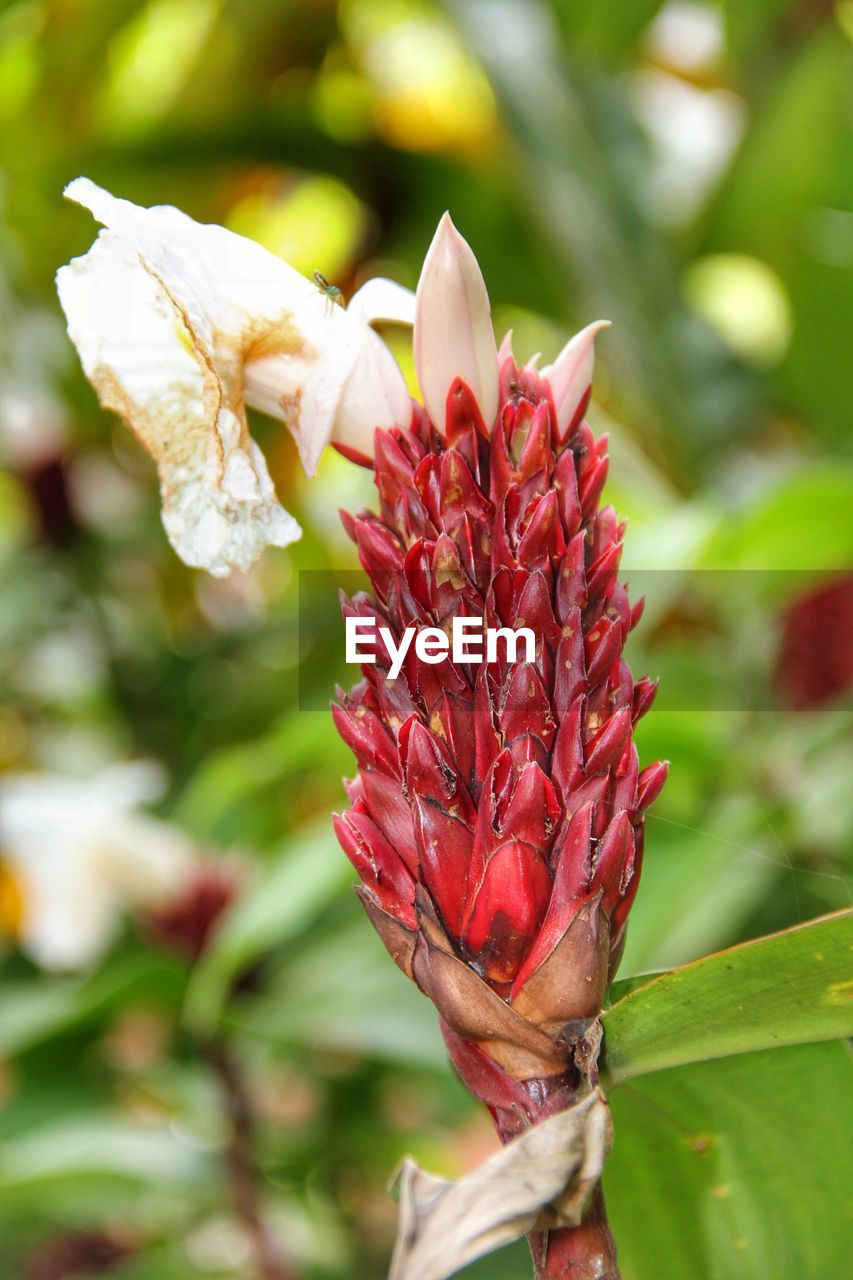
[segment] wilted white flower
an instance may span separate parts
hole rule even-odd
[[[410,422],[411,402],[402,373],[370,323],[380,319],[412,323],[413,295],[389,281],[370,281],[345,310],[284,261],[253,242],[216,225],[200,225],[173,207],[142,208],[115,198],[85,179],[76,179],[65,195],[88,208],[105,227],[88,253],[60,269],[56,280],[70,335],[103,405],[120,413],[157,462],[162,490],[164,525],[180,558],[219,577],[250,566],[266,545],[284,546],[300,536],[299,527],[278,502],[263,457],[248,432],[246,403],[285,422],[294,435],[305,470],[313,475],[323,449],[332,439],[357,452],[371,455],[374,429]]]
[[[279,505],[262,456],[247,431],[246,404],[285,422],[294,435],[305,470],[312,475],[325,445],[334,440],[348,456],[372,457],[375,429],[411,425],[412,404],[402,373],[371,325],[379,320],[414,325],[414,356],[425,408],[440,431],[446,426],[447,397],[454,385],[465,384],[478,404],[485,430],[492,430],[499,400],[499,371],[506,352],[497,350],[486,288],[476,257],[447,214],[441,219],[425,260],[416,295],[387,279],[370,280],[344,309],[315,284],[257,244],[215,225],[200,225],[172,207],[142,208],[115,198],[83,178],[75,180],[65,194],[89,208],[105,228],[87,254],[59,270],[58,287],[70,334],[103,404],[121,414],[156,459],[160,473],[165,527],[182,560],[219,576],[250,566],[267,544],[283,546],[299,536],[298,525]],[[550,384],[561,431],[567,430],[584,410],[591,380],[594,336],[605,322],[596,322],[577,335],[542,375]]]
[[[3,777],[0,792],[0,922],[13,927],[24,950],[46,969],[75,970],[90,966],[107,949],[127,908],[146,909],[161,906],[183,887],[197,863],[191,839],[166,823],[138,811],[139,806],[156,798],[162,788],[162,772],[154,764],[139,762],[108,767],[92,778],[81,780],[50,774],[22,774]]]

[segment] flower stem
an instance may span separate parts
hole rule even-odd
[[[263,1219],[259,1178],[254,1157],[254,1121],[248,1091],[238,1063],[227,1047],[220,1042],[214,1042],[206,1048],[205,1057],[219,1081],[229,1122],[230,1131],[225,1153],[230,1193],[235,1214],[241,1224],[252,1247],[258,1280],[294,1280],[293,1274],[283,1261]]]
[[[576,1104],[581,1080],[578,1069],[568,1068],[564,1074],[519,1083],[506,1075],[477,1048],[442,1023],[442,1032],[452,1061],[461,1078],[471,1092],[488,1106],[500,1140],[505,1143],[538,1122]],[[578,1226],[530,1233],[528,1239],[534,1263],[535,1280],[620,1280],[615,1243],[608,1224],[602,1187],[598,1182],[591,1194],[582,1220]]]
[[[609,1228],[602,1189],[600,1182],[592,1194],[589,1205],[582,1221],[578,1227],[547,1232],[531,1233],[528,1239],[533,1257],[536,1280],[620,1280],[615,1243]]]

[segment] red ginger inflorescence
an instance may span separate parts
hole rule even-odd
[[[531,367],[518,367],[507,342],[500,353],[496,421],[484,422],[478,398],[458,376],[450,386],[442,429],[416,404],[409,427],[375,433],[375,474],[381,510],[343,517],[374,591],[344,602],[344,614],[370,618],[399,637],[407,626],[451,629],[454,617],[477,617],[488,627],[531,628],[536,638],[536,661],[512,660],[501,641],[494,663],[423,663],[410,646],[399,678],[389,680],[390,655],[378,643],[376,664],[364,664],[362,681],[333,708],[337,728],[358,759],[358,777],[347,786],[352,808],[335,821],[340,842],[361,878],[360,898],[392,957],[436,1004],[451,1057],[470,1089],[488,1105],[503,1140],[574,1101],[585,1075],[595,1079],[598,1016],[624,941],[626,920],[641,874],[644,811],[660,792],[667,773],[663,762],[640,769],[632,729],[654,700],[655,682],[634,679],[621,651],[641,612],[618,580],[623,528],[612,508],[598,504],[608,469],[605,438],[596,440],[584,419],[589,387],[561,426],[552,384]],[[600,1262],[611,1246],[598,1191],[589,1220],[576,1230],[554,1232],[540,1275],[616,1275]]]

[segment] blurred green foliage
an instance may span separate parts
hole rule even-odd
[[[63,979],[39,974],[7,939],[0,966],[0,1274],[60,1280],[38,1251],[67,1232],[108,1231],[132,1249],[121,1273],[136,1280],[248,1276],[252,1269],[221,1166],[228,1121],[201,1043],[217,1030],[238,1056],[259,1116],[258,1151],[266,1213],[300,1276],[381,1277],[395,1224],[384,1181],[407,1150],[435,1171],[456,1175],[493,1148],[490,1128],[449,1073],[431,1009],[391,966],[356,904],[328,822],[350,762],[322,707],[300,704],[300,680],[331,690],[346,668],[298,645],[298,572],[354,567],[335,509],[370,502],[370,476],[331,455],[309,483],[279,426],[256,424],[281,497],[306,529],[303,542],[232,581],[208,581],[179,564],[162,534],[153,468],[120,424],[101,412],[66,339],[52,284],[54,269],[92,241],[91,220],[59,195],[78,172],[141,204],[169,203],[257,238],[307,273],[319,268],[346,292],[379,271],[412,285],[439,214],[448,206],[484,268],[498,331],[513,327],[517,355],[554,354],[569,332],[601,314],[615,322],[599,345],[593,425],[612,434],[611,502],[629,519],[625,572],[649,598],[631,662],[662,677],[661,707],[640,726],[641,758],[672,760],[671,782],[648,822],[646,864],[622,975],[660,968],[849,904],[852,812],[850,710],[841,688],[813,710],[789,710],[778,660],[785,609],[807,589],[853,565],[850,335],[853,330],[853,6],[800,0],[755,0],[737,5],[620,0],[618,5],[532,0],[286,0],[14,0],[0,9],[0,398],[0,768],[87,772],[116,757],[152,756],[167,765],[172,785],[161,811],[215,851],[239,851],[250,884],[193,972],[132,928],[93,974]],[[828,1187],[844,1185],[843,1153],[814,1137],[841,1126],[843,1054],[828,1044],[673,1070],[616,1093],[617,1150],[606,1181],[627,1280],[843,1274],[843,1241]],[[470,1269],[470,1276],[523,1277],[529,1268],[521,1248]]]

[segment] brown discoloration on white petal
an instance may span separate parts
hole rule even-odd
[[[274,325],[249,325],[241,354],[243,363],[271,356],[309,355],[304,337],[289,315],[277,321]]]
[[[217,576],[249,567],[267,545],[285,546],[300,535],[299,527],[277,502],[266,464],[248,431],[245,403],[284,421],[296,440],[303,466],[312,475],[325,447],[333,437],[360,449],[372,443],[374,428],[409,423],[411,403],[400,368],[364,320],[328,306],[314,285],[259,245],[216,226],[198,224],[171,207],[138,208],[78,178],[66,194],[91,210],[105,226],[89,253],[60,270],[57,280],[72,339],[104,406],[119,413],[156,460],[160,477],[165,527],[180,558]]]
[[[277,503],[265,463],[250,437],[242,397],[242,356],[238,344],[221,341],[215,349],[161,273],[111,231],[102,232],[90,252],[61,270],[58,279],[60,294],[84,368],[104,407],[118,413],[156,461],[161,487],[164,526],[183,561],[222,577],[234,568],[247,569],[267,544],[285,545],[299,535],[298,525]]]

